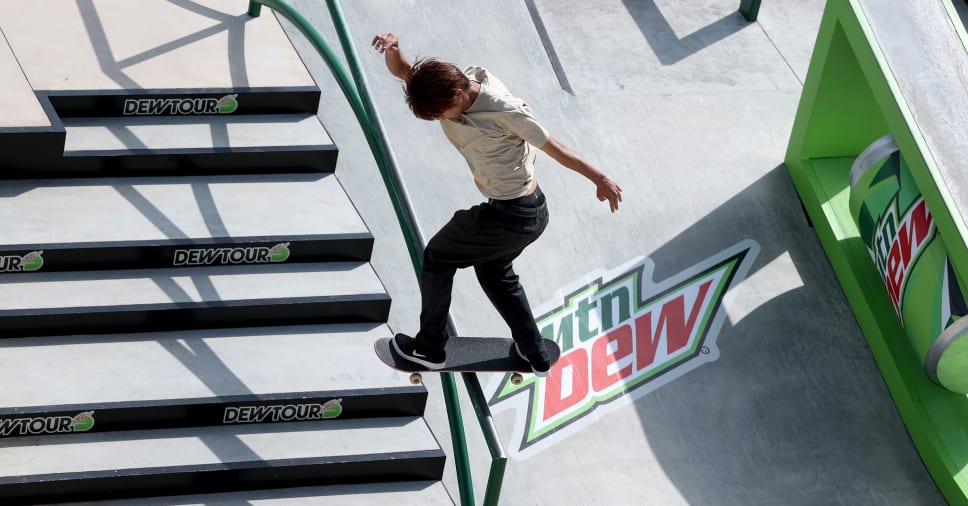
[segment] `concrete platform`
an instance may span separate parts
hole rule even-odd
[[[598,280],[620,279],[624,268],[644,256],[640,295],[648,301],[742,241],[751,240],[760,246],[744,279],[735,279],[721,305],[723,324],[701,366],[599,405],[578,421],[509,462],[501,504],[797,505],[836,504],[944,505],[944,501],[919,459],[813,231],[808,227],[782,162],[824,4],[821,0],[764,0],[756,24],[743,23],[734,0],[675,1],[426,1],[402,4],[373,1],[344,2],[343,8],[424,233],[428,238],[457,211],[484,200],[468,176],[465,163],[433,122],[416,120],[405,105],[399,84],[368,45],[375,33],[396,32],[407,55],[436,56],[459,65],[484,65],[527,103],[550,133],[614,178],[625,189],[623,206],[613,215],[596,198],[592,184],[539,154],[536,175],[549,201],[551,219],[547,232],[514,263],[537,316],[550,316],[567,304],[566,296]],[[395,300],[389,324],[395,332],[418,329],[419,291],[390,205],[372,196],[376,170],[353,118],[326,69],[298,33],[287,27],[324,93],[319,115],[342,150],[337,173],[377,240],[372,263]],[[452,315],[465,335],[506,335],[507,329],[470,272],[457,274]],[[505,447],[518,452],[530,420],[542,410],[527,403],[525,391],[515,401],[492,405]],[[448,427],[438,384],[430,384],[429,422],[449,451]],[[336,40],[325,14],[306,0],[292,2],[331,40]],[[491,459],[475,428],[467,435],[474,469],[485,469]],[[484,490],[487,472],[475,471],[474,489]],[[464,398],[464,423],[473,424],[474,415]],[[449,466],[447,488],[458,490]],[[628,358],[604,374],[623,368]]]
[[[207,0],[187,2],[104,0],[38,0],[22,4],[5,5],[0,26],[33,90],[122,90],[190,88],[277,87],[314,86],[313,81],[300,60],[289,48],[288,40],[276,21],[268,17],[250,18],[246,13],[247,3],[234,0]]]
[[[51,127],[51,122],[34,93],[9,45],[0,31],[0,89],[5,90],[0,96],[0,110],[5,111],[0,120],[0,129],[15,127],[19,128],[32,127]]]
[[[540,155],[538,177],[552,207],[551,228],[515,263],[538,315],[547,316],[566,303],[566,295],[643,257],[642,295],[654,296],[734,246],[752,240],[758,247],[741,279],[735,279],[722,301],[715,349],[700,366],[617,399],[546,441],[540,452],[518,452],[528,407],[500,405],[496,424],[518,460],[510,461],[503,494],[504,504],[792,504],[874,504],[929,505],[944,504],[910,442],[821,249],[805,221],[781,163],[823,5],[821,0],[764,1],[757,24],[740,22],[736,0],[558,2],[535,0],[385,2],[361,0],[343,5],[423,229],[428,237],[458,209],[481,201],[462,161],[432,122],[415,121],[403,102],[399,83],[387,75],[381,58],[366,49],[374,34],[394,31],[408,55],[435,55],[462,65],[483,64],[530,104],[541,122],[556,136],[615,178],[626,190],[622,209],[613,216],[595,199],[593,186]],[[59,3],[77,14],[71,22],[44,24],[45,10],[59,2],[24,2],[23,17],[6,13],[0,24],[35,90],[260,86],[276,62],[251,45],[257,22],[228,19],[245,9],[237,1],[153,3],[93,0]],[[357,124],[324,65],[296,31],[284,24],[324,93],[319,115],[341,150],[339,177],[377,240],[373,265],[395,300],[389,326],[395,331],[414,331],[419,310],[418,290],[398,227]],[[501,335],[507,332],[469,272],[460,273],[455,284],[454,317],[466,334]],[[74,33],[93,42],[67,52],[70,67],[40,69],[59,48],[57,33]],[[475,429],[468,430],[477,492],[484,489],[489,454]],[[431,425],[443,445],[450,447],[438,384],[431,383]],[[292,1],[332,41],[331,23],[317,0]],[[165,21],[133,35],[121,19],[147,11]],[[210,69],[189,68],[187,53],[216,48]],[[246,71],[226,63],[237,59],[245,46]],[[464,422],[471,426],[475,417],[465,400]],[[289,80],[295,87],[309,84],[303,73]],[[458,490],[451,466],[445,485]],[[176,11],[197,19],[169,21]]]

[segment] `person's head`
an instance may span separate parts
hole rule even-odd
[[[417,60],[413,65],[405,83],[405,90],[407,103],[414,115],[425,120],[448,119],[456,119],[469,104],[464,104],[470,86],[470,82],[466,75],[455,65],[431,58]]]

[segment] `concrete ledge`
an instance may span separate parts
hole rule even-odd
[[[123,179],[24,181],[7,181],[0,196],[0,216],[4,216],[4,246],[0,246],[0,272],[29,272],[23,258],[33,252],[41,252],[42,263],[33,272],[91,269],[142,268],[222,264],[350,260],[368,260],[374,241],[334,175],[280,175],[203,177]],[[278,255],[268,256],[274,247],[281,248]]]
[[[0,324],[5,329],[4,337],[174,330],[300,324],[385,322],[391,301],[368,263],[343,263],[325,263],[279,264],[264,266],[199,267],[188,272],[181,268],[119,271],[93,271],[66,273],[40,273],[30,276],[12,276],[0,286],[0,300],[5,301],[5,309],[0,312]]]
[[[42,438],[13,438],[0,441],[5,457],[0,465],[0,497],[10,504],[105,498],[138,497],[195,492],[216,492],[245,489],[378,481],[439,479],[443,471],[444,455],[422,418],[396,418],[332,421],[322,425],[302,423],[255,425],[67,435]]]
[[[105,501],[78,503],[65,503],[74,506],[204,506],[244,504],[256,504],[268,506],[315,506],[321,504],[333,504],[343,506],[384,506],[388,504],[441,506],[454,504],[443,485],[438,482],[411,481],[407,482],[377,483],[354,485],[340,485],[321,487],[308,487],[187,496],[169,496],[156,498],[130,499],[122,501]]]
[[[190,117],[168,116],[144,116],[116,118],[63,119],[66,131],[65,156],[124,154],[164,152],[173,150],[190,151],[231,150],[298,149],[336,147],[314,113],[297,115],[225,116],[194,116]]]
[[[376,396],[381,389],[410,388],[408,377],[381,364],[372,351],[372,342],[391,333],[384,324],[321,325],[222,329],[108,335],[32,337],[0,341],[0,349],[9,366],[0,370],[0,382],[9,385],[0,401],[0,419],[32,412],[54,412],[96,410],[96,431],[110,421],[103,410],[111,408],[159,407],[168,403],[182,409],[195,405],[236,402],[231,398],[271,399],[283,392],[334,392],[337,397],[357,391]],[[349,401],[339,418],[359,417],[361,412],[353,413]]]
[[[0,91],[0,111],[4,111],[0,118],[0,129],[10,127],[51,127],[51,122],[24,75],[20,65],[9,46],[5,37],[0,31]]]
[[[923,137],[924,147],[922,153],[944,198],[963,236],[968,230],[968,182],[964,176],[964,162],[968,157],[968,140],[963,133],[963,127],[968,121],[968,88],[964,85],[968,73],[968,51],[960,33],[965,32],[956,11],[948,9],[945,0],[909,0],[891,3],[889,8],[877,1],[860,0],[859,5],[870,26],[887,66],[885,73],[896,82],[901,96],[897,97],[910,112],[911,129]]]

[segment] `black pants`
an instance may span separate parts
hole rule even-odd
[[[431,240],[425,249],[420,284],[422,304],[418,342],[422,345],[442,350],[447,340],[446,325],[452,294],[453,280],[457,269],[473,266],[483,290],[511,330],[511,335],[525,355],[534,352],[541,344],[541,337],[524,290],[511,264],[526,247],[539,237],[548,224],[548,213],[544,197],[539,188],[531,195],[509,201],[490,201],[456,213]]]

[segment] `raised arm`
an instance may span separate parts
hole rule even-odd
[[[608,200],[612,213],[617,210],[622,199],[622,189],[613,181],[598,169],[569,148],[551,137],[540,149],[560,164],[584,176],[596,185],[597,198],[601,201]]]
[[[403,54],[400,50],[398,37],[391,33],[376,35],[371,44],[379,52],[385,56],[385,61],[388,69],[392,75],[402,80],[406,80],[412,65]]]

